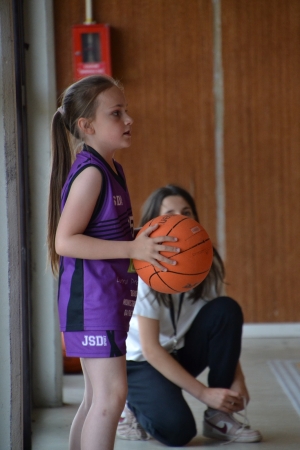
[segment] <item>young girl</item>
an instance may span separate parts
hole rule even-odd
[[[84,398],[71,427],[70,450],[113,450],[117,422],[124,406],[127,390],[125,354],[126,350],[125,342],[137,292],[137,276],[131,268],[130,258],[151,261],[161,268],[160,260],[172,264],[171,260],[164,258],[159,252],[171,248],[161,243],[172,240],[165,237],[150,239],[154,226],[133,241],[133,223],[131,205],[122,167],[114,159],[114,154],[117,149],[130,147],[132,119],[128,114],[124,92],[114,79],[103,76],[92,76],[83,79],[69,87],[64,94],[62,104],[53,117],[52,130],[52,168],[50,186],[48,244],[50,258],[53,271],[59,274],[59,284],[58,301],[60,326],[64,334],[67,355],[80,357],[84,375],[85,385]],[[81,150],[76,156],[73,150],[77,140],[81,142]]]
[[[232,299],[221,294],[224,275],[224,266],[218,253],[214,248],[214,258],[212,267],[206,279],[189,293],[178,295],[160,294],[150,289],[143,281],[139,280],[138,296],[131,323],[127,343],[127,362],[128,392],[127,403],[118,426],[117,435],[123,439],[144,440],[151,436],[168,446],[182,446],[188,443],[197,433],[195,421],[190,409],[182,394],[182,390],[189,393],[208,407],[203,417],[203,434],[208,437],[226,441],[247,442],[256,442],[261,440],[261,434],[242,424],[233,417],[233,413],[243,410],[250,399],[239,360],[240,355],[243,318],[241,307]],[[141,225],[160,214],[182,214],[199,220],[194,201],[188,192],[178,186],[170,185],[155,191],[144,204]],[[208,387],[195,378],[209,366]]]

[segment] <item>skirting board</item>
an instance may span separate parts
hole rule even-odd
[[[300,337],[300,323],[270,323],[248,324],[244,324],[243,331],[243,338],[267,338],[271,337],[296,338]]]

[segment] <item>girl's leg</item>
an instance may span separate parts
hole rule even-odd
[[[82,359],[82,364],[89,380],[92,391],[92,402],[82,428],[81,439],[81,450],[113,450],[116,430],[119,418],[124,407],[127,391],[126,365],[125,356],[110,358],[86,358]]]
[[[170,446],[182,446],[188,443],[197,433],[195,421],[190,409],[182,394],[182,390],[177,386],[168,380],[152,366],[147,362],[141,362],[127,361],[128,390],[128,405],[136,417],[139,424],[153,437],[163,444]]]
[[[185,338],[185,346],[177,352],[178,361],[193,375],[197,376],[207,367],[209,367],[208,383],[210,387],[230,388],[234,379],[236,369],[240,356],[243,319],[242,311],[237,302],[230,298],[223,296],[210,301],[200,310]]]
[[[92,398],[93,392],[91,383],[89,379],[88,374],[83,363],[81,362],[84,378],[85,388],[83,401],[82,402],[72,423],[71,428],[69,442],[69,446],[70,450],[81,450],[81,436],[83,425],[92,402]]]

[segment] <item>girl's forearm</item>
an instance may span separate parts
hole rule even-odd
[[[157,346],[156,348],[148,352],[145,356],[148,362],[157,370],[164,376],[169,380],[202,402],[204,391],[207,387],[199,381],[186,371],[171,355],[160,346]]]
[[[66,238],[56,239],[56,252],[61,256],[83,259],[88,259],[92,260],[101,259],[114,259],[131,258],[132,250],[131,252],[132,241],[116,241],[104,240],[79,234]]]
[[[166,270],[158,261],[173,265],[177,262],[164,256],[161,252],[169,252],[174,251],[174,246],[168,245],[168,241],[172,243],[177,239],[167,236],[156,237],[152,239],[148,235],[155,226],[153,226],[138,236],[135,240],[129,241],[123,241],[103,240],[85,235],[81,233],[71,233],[66,226],[66,233],[62,227],[57,231],[55,246],[57,254],[68,257],[93,260],[96,259],[122,259],[127,258],[147,261],[155,265],[162,270]],[[175,251],[181,251],[175,247]]]

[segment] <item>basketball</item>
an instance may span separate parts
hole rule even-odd
[[[159,224],[159,227],[151,233],[150,237],[167,236],[177,237],[177,242],[166,242],[166,245],[180,248],[180,253],[165,252],[161,252],[162,255],[177,262],[175,266],[159,261],[161,265],[167,268],[166,272],[161,271],[159,268],[148,262],[133,259],[133,262],[136,272],[145,283],[158,292],[170,294],[186,292],[192,289],[203,281],[208,274],[212,264],[213,254],[213,247],[209,237],[203,226],[193,219],[183,215],[163,215],[149,221],[142,227],[137,236],[151,225]]]

